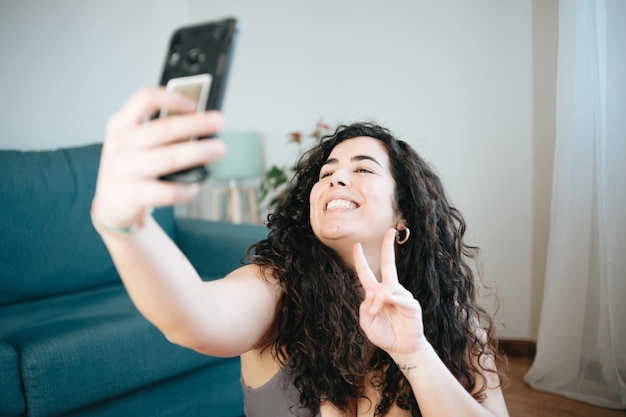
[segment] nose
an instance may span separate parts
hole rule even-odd
[[[348,177],[343,170],[337,170],[332,174],[330,183],[331,187],[346,187],[350,185],[350,182]]]

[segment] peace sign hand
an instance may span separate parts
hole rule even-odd
[[[381,269],[382,281],[379,282],[367,263],[360,243],[354,244],[353,255],[357,274],[365,291],[365,298],[360,307],[360,324],[366,335],[371,342],[391,355],[415,353],[428,344],[423,332],[422,313],[419,303],[408,290],[399,283],[395,262],[394,245],[396,229],[389,229],[384,236],[381,251]]]

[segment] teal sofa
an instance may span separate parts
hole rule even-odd
[[[158,416],[242,416],[243,409],[238,358],[221,358],[206,356],[171,343],[136,310],[125,291],[108,253],[89,221],[89,209],[94,190],[101,145],[94,144],[69,148],[43,151],[0,150],[0,417]],[[172,207],[155,210],[155,218],[189,258],[205,280],[220,277],[240,265],[248,246],[266,236],[268,230],[262,225],[238,225],[174,217]]]

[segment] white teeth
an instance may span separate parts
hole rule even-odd
[[[347,200],[338,199],[336,200],[331,200],[327,205],[327,210],[336,209],[356,209],[356,204],[352,202]]]

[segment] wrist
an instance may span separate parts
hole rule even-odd
[[[425,341],[416,351],[408,353],[396,353],[390,355],[400,370],[407,376],[411,373],[420,368],[425,364],[432,363],[433,358],[438,358],[437,353],[429,342]]]
[[[108,235],[120,238],[129,238],[139,232],[145,225],[146,218],[152,213],[152,209],[146,210],[140,218],[128,224],[122,225],[115,225],[104,222],[96,215],[96,206],[95,202],[92,202],[90,213],[91,220],[95,230],[101,235]]]

